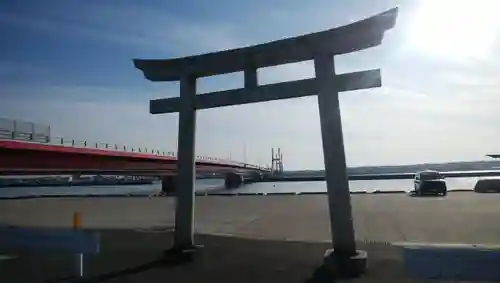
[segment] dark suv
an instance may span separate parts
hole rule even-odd
[[[418,172],[415,174],[414,185],[415,195],[432,194],[442,194],[444,197],[447,193],[447,187],[446,182],[443,176],[437,171],[429,170]]]

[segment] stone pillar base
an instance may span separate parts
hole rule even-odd
[[[196,255],[200,253],[203,247],[202,245],[191,245],[193,246],[185,247],[175,247],[175,246],[168,250],[164,252],[162,260],[167,263],[186,263],[190,262],[194,260]]]
[[[334,250],[326,250],[324,260],[324,265],[329,274],[335,278],[353,278],[358,277],[363,274],[366,270],[367,262],[367,251],[357,250],[356,255],[352,256],[348,256],[336,254]]]

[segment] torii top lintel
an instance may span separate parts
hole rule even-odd
[[[143,71],[145,77],[152,81],[176,81],[185,76],[203,77],[265,67],[310,60],[319,54],[330,54],[335,55],[353,52],[369,48],[381,44],[385,32],[395,26],[398,8],[394,8],[384,12],[354,23],[328,30],[280,40],[248,47],[173,59],[133,59],[135,67]]]

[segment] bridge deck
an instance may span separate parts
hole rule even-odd
[[[177,157],[173,156],[147,153],[131,152],[109,149],[84,148],[67,146],[44,144],[11,140],[0,140],[0,173],[13,175],[22,174],[46,174],[73,173],[106,173],[110,174],[131,173],[174,173],[177,168]],[[254,170],[269,171],[258,166],[224,159],[199,157],[196,161],[197,168],[200,172],[227,171],[250,171]]]

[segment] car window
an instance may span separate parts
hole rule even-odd
[[[428,171],[430,172],[422,172],[420,173],[420,177],[422,180],[426,180],[439,179],[443,178],[441,174],[438,172]]]

